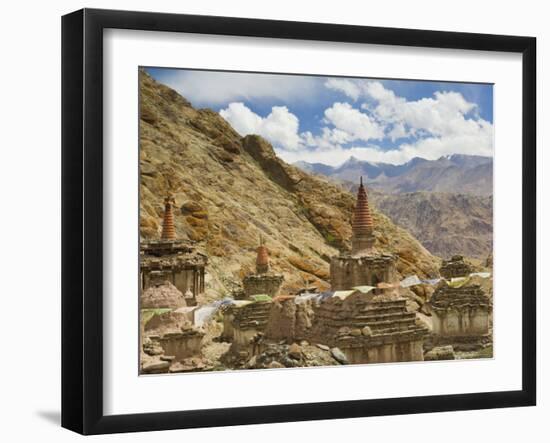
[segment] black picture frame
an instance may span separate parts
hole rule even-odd
[[[536,38],[526,37],[402,29],[173,14],[83,9],[64,16],[62,20],[62,426],[83,434],[96,434],[341,418],[511,407],[536,405]],[[523,82],[522,113],[523,235],[522,342],[522,389],[515,391],[444,395],[299,404],[291,404],[107,416],[103,413],[103,301],[102,297],[103,271],[103,111],[103,31],[108,28],[307,40],[507,52],[522,54]]]

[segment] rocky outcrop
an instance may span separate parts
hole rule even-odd
[[[295,190],[295,186],[300,182],[301,178],[298,172],[289,167],[285,167],[283,163],[276,155],[271,145],[264,139],[257,135],[248,135],[243,138],[242,145],[245,151],[252,156],[252,157],[273,181],[286,190],[291,192]]]
[[[141,309],[147,309],[164,308],[177,309],[186,306],[186,302],[183,294],[171,282],[166,281],[161,284],[156,286],[152,286],[142,291],[141,300]]]
[[[290,344],[270,343],[264,343],[262,352],[248,360],[243,366],[248,369],[274,369],[294,367],[334,366],[342,364],[339,360],[335,358],[329,348],[322,349],[307,342],[303,342],[299,344],[295,343]]]
[[[453,347],[449,345],[445,346],[441,346],[435,347],[429,351],[424,354],[424,361],[445,360],[452,360],[456,359]]]
[[[383,194],[379,192],[371,192],[371,198],[375,206],[400,226],[413,234],[431,253],[445,258],[453,254],[459,254],[484,260],[492,251],[493,223],[493,196],[477,196],[469,194],[424,192],[420,192],[400,194]]]

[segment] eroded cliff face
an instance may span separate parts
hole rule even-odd
[[[270,254],[272,270],[284,274],[283,293],[303,287],[306,279],[323,289],[329,287],[329,259],[342,248],[348,248],[351,235],[351,218],[356,196],[325,179],[310,175],[280,160],[269,143],[258,136],[241,137],[220,115],[209,109],[194,109],[189,102],[171,89],[157,82],[144,72],[140,72],[140,234],[142,239],[154,239],[160,236],[163,199],[169,191],[173,194],[176,202],[175,221],[177,237],[194,242],[209,256],[207,291],[209,297],[221,296],[235,287],[244,276],[254,269],[255,253],[261,234],[264,238]],[[439,261],[405,230],[398,227],[385,216],[375,211],[374,216],[377,247],[386,249],[398,255],[398,272],[402,275],[416,274],[420,277],[436,275]]]
[[[493,201],[492,196],[478,196],[469,194],[422,192],[399,194],[384,194],[377,192],[372,195],[375,206],[387,215],[396,223],[413,234],[431,253],[446,259],[455,254],[460,254],[470,257],[481,259],[485,259],[492,253],[493,243]]]

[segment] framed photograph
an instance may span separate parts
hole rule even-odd
[[[232,18],[84,9],[62,17],[62,254],[62,426],[83,434],[93,434],[536,405],[536,270],[536,39],[523,37]]]

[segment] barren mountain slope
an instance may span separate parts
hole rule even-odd
[[[413,234],[431,253],[447,259],[454,254],[461,254],[467,256],[485,259],[492,251],[493,214],[491,196],[485,197],[472,195],[428,192],[419,192],[400,194],[383,194],[376,192],[371,195],[378,209],[387,215],[395,222]]]
[[[140,165],[141,169],[140,234],[143,239],[159,238],[163,199],[168,192],[172,192],[180,209],[174,216],[178,237],[193,241],[209,255],[207,287],[210,296],[222,295],[239,283],[241,278],[253,269],[259,237],[263,235],[270,253],[273,269],[286,275],[283,291],[291,291],[304,285],[304,279],[314,280],[322,289],[329,287],[329,257],[337,253],[339,248],[348,247],[351,234],[350,222],[355,197],[326,179],[315,177],[285,163],[276,156],[270,144],[258,136],[240,137],[225,120],[214,111],[206,109],[196,110],[185,99],[169,88],[156,82],[144,72],[140,72]],[[439,261],[406,231],[393,224],[387,217],[375,212],[378,246],[387,248],[399,255],[398,269],[403,274],[436,275]]]

